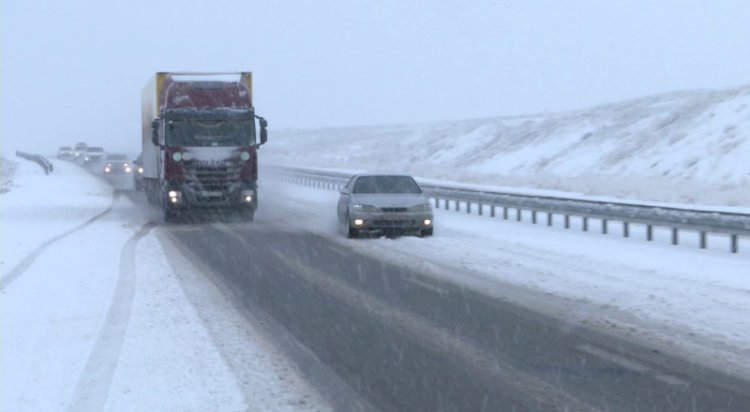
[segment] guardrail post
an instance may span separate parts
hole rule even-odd
[[[700,237],[700,248],[702,249],[706,249],[707,245],[707,234],[705,231],[701,231],[699,235]]]
[[[547,226],[552,226],[553,224],[553,213],[549,212],[547,214]]]
[[[517,208],[516,211],[516,220],[520,222],[522,219],[522,210],[521,208]]]
[[[608,232],[608,220],[606,219],[602,219],[601,224],[601,228],[602,234],[607,234]]]
[[[629,226],[629,222],[625,221],[623,223],[623,237],[628,238],[630,235]]]
[[[445,210],[449,210],[449,199],[445,198],[447,199],[444,199],[444,206]]]
[[[678,229],[676,228],[672,228],[672,244],[674,245],[678,245],[679,241],[678,234]]]
[[[491,217],[494,218],[496,216],[495,205],[491,205],[490,207]]]
[[[438,209],[439,207],[439,198],[436,197],[434,200],[435,202],[435,208]]]
[[[478,215],[482,216],[483,214],[483,205],[482,203],[478,203]]]
[[[455,211],[460,211],[460,202],[459,200],[455,200]]]
[[[537,212],[536,210],[532,210],[532,223],[535,224],[537,223]]]
[[[731,244],[730,249],[731,247],[731,253],[738,253],[738,235],[736,234],[731,234],[730,239],[731,237]]]
[[[471,213],[471,203],[472,202],[468,201],[466,203],[466,213],[469,214]]]
[[[647,224],[646,229],[646,235],[647,241],[652,241],[653,239],[653,227],[651,224]]]
[[[582,217],[583,221],[583,231],[588,231],[588,217],[584,216]]]
[[[569,229],[570,227],[570,215],[566,214],[564,216],[564,223],[565,229]]]
[[[504,220],[508,220],[508,208],[507,206],[503,206],[503,218]]]

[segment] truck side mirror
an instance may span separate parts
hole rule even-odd
[[[260,130],[260,143],[261,145],[266,143],[268,139],[267,127],[268,123],[267,123],[266,119],[262,118],[259,118]]]
[[[159,145],[158,138],[158,130],[159,124],[158,120],[153,120],[151,124],[152,129],[151,140],[153,144],[157,146]]]

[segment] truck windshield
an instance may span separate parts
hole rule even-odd
[[[186,146],[236,146],[253,144],[253,121],[249,120],[175,120],[168,123],[166,138],[167,144],[171,145]]]

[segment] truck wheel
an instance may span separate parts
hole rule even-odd
[[[166,223],[173,223],[178,221],[179,216],[179,212],[175,210],[171,210],[167,209],[164,212],[164,219]]]
[[[425,229],[420,231],[420,236],[422,237],[426,237],[433,236],[433,234],[434,228],[428,228],[430,229]]]

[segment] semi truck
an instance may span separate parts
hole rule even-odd
[[[240,212],[247,220],[252,220],[258,207],[258,148],[267,142],[267,121],[255,113],[252,98],[252,74],[248,72],[223,73],[157,72],[145,86],[142,93],[142,150],[141,154],[142,186],[149,202],[162,209],[166,221],[175,220],[186,211],[201,210],[223,210]]]

